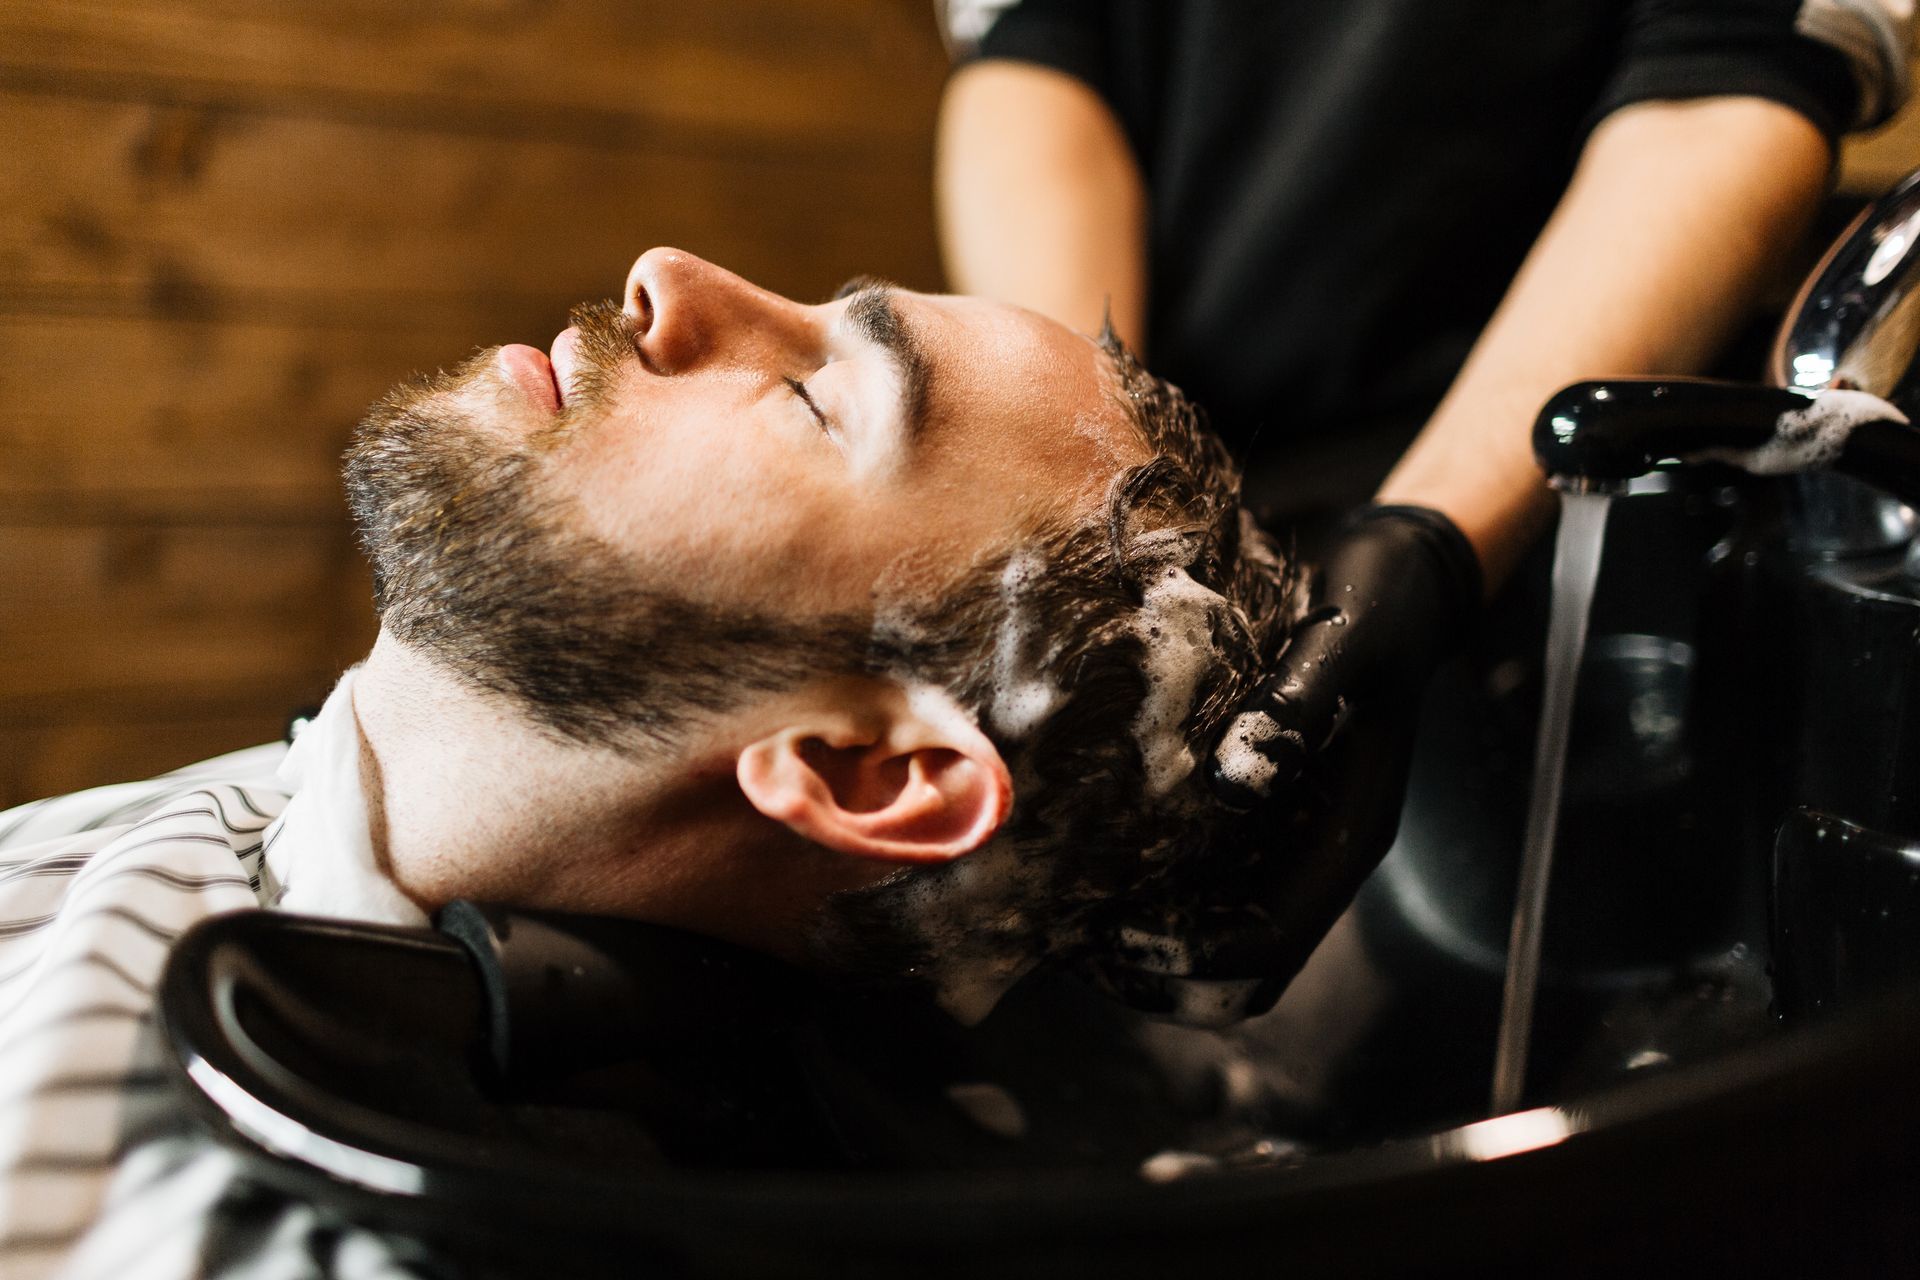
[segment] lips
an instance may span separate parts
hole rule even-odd
[[[556,336],[551,346],[550,357],[550,369],[561,402],[565,403],[579,362],[578,349],[579,331],[575,328],[569,327]]]
[[[562,402],[561,387],[554,365],[546,354],[533,347],[522,344],[510,344],[500,348],[497,358],[510,379],[524,391],[532,401],[552,412],[558,412]]]

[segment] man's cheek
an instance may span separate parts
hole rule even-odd
[[[856,507],[821,502],[779,512],[768,510],[759,522],[743,522],[722,534],[708,560],[716,577],[724,575],[735,586],[734,598],[750,605],[793,614],[826,614],[866,610],[873,603],[874,585],[894,554],[883,529],[855,518]]]

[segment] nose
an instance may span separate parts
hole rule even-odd
[[[819,348],[822,334],[812,309],[761,288],[688,252],[670,248],[654,248],[641,255],[628,271],[622,308],[637,322],[641,354],[651,368],[660,373],[684,373],[704,363]]]

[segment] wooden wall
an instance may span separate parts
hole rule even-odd
[[[928,193],[930,127],[944,63],[927,0],[5,0],[0,5],[0,804],[153,771],[277,735],[286,709],[317,700],[372,636],[365,578],[348,539],[337,489],[337,455],[363,407],[406,373],[451,362],[478,344],[550,341],[571,302],[616,292],[633,255],[656,242],[690,248],[796,297],[819,297],[848,275],[870,270],[925,287],[938,283]],[[1920,161],[1920,117],[1912,114],[1851,157],[1845,185],[1870,190]]]
[[[1915,97],[1900,114],[1872,134],[1850,139],[1844,145],[1837,185],[1841,193],[1869,197],[1879,195],[1920,165],[1920,58],[1916,58],[1909,71],[1917,88]]]
[[[411,371],[454,362],[474,346],[514,340],[547,345],[574,301],[616,295],[632,257],[654,243],[684,246],[795,297],[822,297],[848,275],[871,270],[926,288],[938,284],[928,191],[931,121],[945,62],[926,0],[7,0],[0,8],[0,803],[140,775],[277,735],[288,708],[318,699],[372,638],[366,581],[344,527],[336,465],[347,434],[368,402]]]

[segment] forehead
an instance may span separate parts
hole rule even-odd
[[[931,444],[977,451],[996,450],[1004,460],[1069,483],[1084,493],[1089,485],[1101,489],[1114,471],[1145,459],[1145,443],[1128,409],[1122,379],[1113,357],[1095,340],[1023,308],[970,297],[908,295],[902,308],[910,323],[919,319],[921,340],[928,350],[935,384]]]

